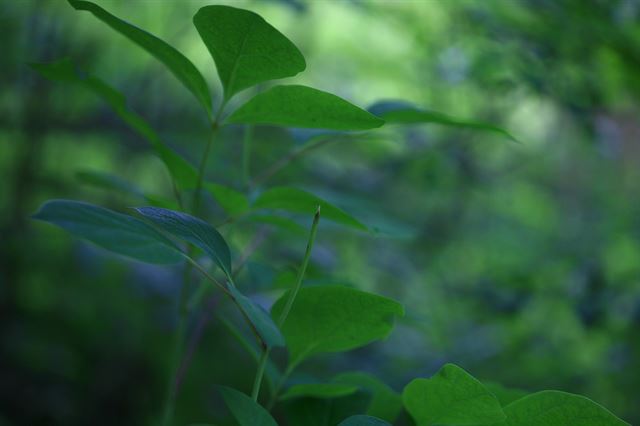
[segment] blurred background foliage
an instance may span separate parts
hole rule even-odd
[[[368,370],[399,390],[412,378],[432,374],[445,362],[456,362],[480,378],[531,391],[550,388],[585,394],[632,423],[640,422],[640,125],[640,2],[636,0],[495,0],[331,1],[273,0],[226,2],[258,12],[298,45],[308,60],[307,71],[292,80],[335,93],[365,107],[379,100],[402,99],[445,113],[492,122],[507,128],[522,141],[517,144],[494,134],[431,125],[399,126],[325,145],[283,169],[261,187],[284,184],[312,190],[380,230],[379,236],[360,233],[322,222],[308,280],[340,282],[398,299],[408,311],[388,340],[350,353],[309,360],[297,374],[325,378],[346,370]],[[141,425],[157,419],[164,393],[181,269],[154,267],[120,259],[48,225],[32,222],[29,217],[46,198],[80,199],[120,210],[145,202],[79,181],[80,170],[115,174],[154,194],[171,198],[168,174],[146,144],[99,99],[78,87],[45,81],[26,65],[66,57],[125,93],[131,108],[150,121],[166,142],[196,165],[206,140],[207,121],[188,93],[157,61],[86,13],[77,13],[64,1],[3,1],[0,112],[0,423],[10,425]],[[190,320],[193,355],[181,385],[176,424],[211,421],[220,415],[215,383],[249,389],[255,364],[236,339],[229,324],[240,324],[225,301],[213,290]],[[255,246],[239,281],[253,297],[267,305],[288,285],[304,251],[304,234],[242,221],[221,227],[237,258]],[[107,10],[165,39],[185,53],[207,77],[218,100],[221,92],[213,63],[190,21],[197,9],[212,2],[98,0]],[[207,179],[243,190],[242,153],[243,128],[230,128],[212,151]],[[258,126],[253,133],[250,175],[255,177],[304,140],[307,133]],[[225,217],[213,198],[206,202],[214,224]],[[307,228],[311,218],[297,218]]]

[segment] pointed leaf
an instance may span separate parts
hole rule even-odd
[[[70,4],[77,10],[89,11],[97,18],[144,49],[165,65],[184,85],[196,98],[209,114],[211,113],[211,99],[208,87],[205,80],[194,64],[176,49],[157,37],[111,14],[101,7],[89,1],[77,0],[69,0]]]
[[[267,410],[260,405],[248,396],[241,392],[232,388],[220,386],[219,390],[227,406],[240,426],[278,426]]]
[[[375,417],[363,415],[355,415],[357,416],[352,416],[348,418],[341,422],[338,426],[391,426],[391,424],[381,419]]]
[[[227,276],[231,276],[231,259],[229,247],[224,239],[215,228],[206,222],[193,216],[184,213],[166,209],[154,207],[142,207],[134,209],[159,228],[183,240],[192,244],[201,249],[211,257]]]
[[[212,194],[215,199],[230,217],[236,217],[246,212],[249,208],[249,202],[247,197],[242,193],[226,186],[215,183],[206,183],[205,186],[208,191]]]
[[[367,227],[352,216],[335,206],[308,192],[300,189],[288,187],[275,187],[263,192],[256,200],[253,205],[253,209],[267,209],[284,210],[293,213],[305,214],[310,216],[314,214],[320,205],[323,219],[327,219],[335,222],[361,230],[368,231]]]
[[[387,298],[347,287],[325,286],[301,288],[285,323],[281,328],[290,354],[290,364],[297,364],[305,358],[317,353],[347,351],[386,337],[392,331],[395,316],[403,316],[403,308],[399,303]],[[274,305],[271,313],[274,318],[279,317],[288,297],[288,291]]]
[[[559,425],[566,426],[629,426],[629,424],[620,419],[603,407],[591,400],[585,397],[559,391],[552,391],[548,390],[532,394],[518,400],[505,407],[504,411],[508,420],[499,426],[555,426]]]
[[[230,115],[227,119],[227,123],[244,124],[261,124],[303,128],[308,128],[338,130],[363,130],[377,128],[384,124],[383,120],[335,95],[306,86],[296,85],[283,85],[274,87],[255,96]]]
[[[387,385],[372,375],[362,372],[346,372],[334,377],[333,382],[354,385],[371,393],[372,399],[369,407],[366,413],[371,416],[377,417],[390,422],[394,422],[402,410],[402,400],[401,396]]]
[[[304,70],[306,66],[304,58],[295,45],[281,33],[258,15],[250,11],[227,6],[214,5],[201,8],[194,17],[193,22],[214,60],[225,94],[225,99],[229,99],[237,92],[265,81],[293,76]]]
[[[180,250],[169,240],[149,225],[136,218],[107,209],[87,203],[67,200],[51,200],[42,205],[33,218],[54,224],[77,236],[84,238],[110,251],[149,263],[166,264],[176,263],[184,259]]]
[[[452,364],[446,364],[431,379],[415,379],[406,386],[403,392],[403,401],[406,408],[416,422],[417,426],[429,426],[433,425],[446,426],[458,426],[487,425],[497,423],[505,420],[505,415],[496,397],[492,394],[476,379],[461,368]]]
[[[300,384],[291,386],[285,393],[281,395],[280,399],[283,400],[291,399],[301,397],[324,398],[332,398],[341,397],[353,394],[359,390],[357,386],[334,383],[313,383],[309,384]]]
[[[383,119],[388,124],[408,124],[431,123],[439,124],[462,128],[467,128],[498,133],[514,141],[518,141],[513,135],[506,130],[492,124],[471,120],[462,119],[450,116],[439,112],[422,109],[401,101],[384,101],[375,104],[369,108],[370,112]]]
[[[285,346],[285,342],[284,338],[274,321],[265,310],[243,294],[234,286],[229,286],[229,291],[243,312],[254,326],[262,341],[269,347]]]

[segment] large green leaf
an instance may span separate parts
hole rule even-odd
[[[381,419],[375,417],[364,415],[356,415],[348,418],[341,422],[338,426],[391,426],[391,424]]]
[[[227,123],[246,124],[263,124],[302,128],[308,128],[338,130],[346,131],[351,130],[363,130],[377,128],[384,124],[383,120],[335,95],[309,87],[298,85],[281,85],[272,88],[255,96],[231,114],[227,119]]]
[[[284,346],[285,342],[284,338],[274,321],[265,310],[243,294],[234,286],[229,286],[228,290],[240,308],[255,328],[255,330],[264,344],[268,347]]]
[[[394,317],[403,315],[403,308],[399,303],[384,297],[343,286],[321,286],[301,288],[286,321],[281,328],[290,353],[290,363],[295,365],[307,357],[317,353],[345,351],[359,347],[387,336],[393,328]],[[279,318],[288,297],[288,291],[274,305],[271,313],[274,318]]]
[[[383,101],[375,104],[369,108],[369,111],[381,118],[388,124],[409,124],[432,123],[462,128],[477,129],[475,130],[494,132],[516,141],[516,138],[508,131],[492,124],[478,121],[462,119],[454,117],[438,112],[419,108],[413,105],[400,101]]]
[[[244,194],[229,187],[215,183],[206,183],[205,187],[230,217],[236,217],[246,212],[249,208],[249,203],[248,199]]]
[[[280,399],[283,400],[302,397],[325,398],[333,398],[346,396],[354,393],[359,390],[357,386],[335,383],[311,383],[309,384],[299,384],[291,386],[286,392],[281,395]]]
[[[335,206],[308,192],[300,189],[289,187],[275,187],[265,191],[257,198],[253,204],[253,209],[267,209],[282,210],[294,213],[304,214],[309,216],[314,215],[319,205],[321,207],[322,217],[329,220],[364,231],[369,230],[366,226],[352,216]]]
[[[503,407],[529,394],[530,392],[521,389],[513,388],[508,388],[498,383],[493,382],[489,382],[482,380],[484,385],[498,400]]]
[[[458,426],[489,425],[505,420],[505,415],[498,400],[476,379],[461,368],[452,364],[446,364],[431,379],[415,379],[406,386],[403,392],[403,401],[406,408],[413,418],[418,426],[429,426],[433,425],[446,426]]]
[[[86,239],[110,251],[149,263],[166,264],[176,263],[184,259],[179,249],[169,240],[153,228],[139,219],[84,202],[64,200],[52,200],[45,203],[33,217],[37,219],[55,224],[75,235]]]
[[[69,59],[64,59],[51,63],[34,63],[30,66],[46,78],[55,81],[78,84],[94,93],[108,103],[117,115],[142,137],[149,141],[158,155],[167,167],[178,187],[182,189],[193,189],[196,185],[197,173],[194,167],[164,144],[155,132],[144,119],[128,108],[126,98],[119,92],[101,80],[93,76],[80,73]]]
[[[500,426],[630,426],[620,419],[603,407],[586,397],[558,391],[547,390],[526,396],[510,404],[504,410],[508,419]]]
[[[334,377],[333,382],[358,386],[358,387],[371,393],[372,397],[371,402],[366,413],[371,416],[377,417],[390,422],[394,422],[402,410],[402,400],[401,396],[387,385],[372,375],[362,372],[346,372]]]
[[[192,244],[201,249],[210,256],[213,261],[219,266],[229,278],[231,275],[231,257],[229,248],[225,240],[215,228],[206,222],[200,219],[185,213],[157,207],[142,207],[134,209],[159,228],[179,238]]]
[[[239,391],[229,387],[219,386],[219,390],[227,406],[240,426],[278,426],[267,410],[260,405],[248,396]]]
[[[208,87],[205,80],[194,64],[176,49],[157,37],[141,29],[118,18],[92,2],[80,0],[69,0],[70,4],[77,10],[89,11],[100,20],[144,49],[164,64],[184,85],[196,98],[209,114],[211,113],[211,99]]]
[[[225,99],[229,99],[237,92],[265,81],[293,76],[304,70],[306,66],[304,57],[293,43],[261,17],[250,11],[227,6],[215,5],[202,7],[193,18],[193,22],[214,60],[225,94]]]

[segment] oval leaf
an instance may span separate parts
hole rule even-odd
[[[215,61],[216,67],[225,92],[225,99],[229,99],[237,92],[265,81],[293,76],[304,70],[306,65],[303,55],[293,43],[261,17],[250,11],[227,6],[214,5],[201,8],[193,18],[194,25]]]
[[[292,127],[338,130],[363,130],[377,128],[384,124],[383,120],[337,96],[310,87],[298,85],[283,85],[274,87],[255,96],[230,115],[227,119],[227,123],[246,124],[262,124]]]
[[[188,214],[167,209],[155,207],[142,207],[134,209],[159,228],[183,240],[192,244],[201,249],[211,257],[227,276],[231,276],[231,259],[229,247],[223,237],[213,226],[202,220]]]
[[[322,398],[324,399],[341,397],[353,394],[359,390],[357,386],[335,383],[313,383],[309,384],[300,384],[291,386],[279,399],[284,400],[302,397]]]
[[[265,310],[243,294],[234,286],[229,286],[228,289],[235,301],[252,324],[263,343],[268,347],[285,346],[285,340],[277,326],[273,320]]]
[[[559,391],[548,390],[532,394],[518,400],[505,407],[504,411],[508,417],[503,426],[555,426],[559,425],[566,426],[630,426],[603,407],[591,400],[585,397]]]
[[[387,336],[393,328],[394,316],[403,316],[403,308],[399,303],[381,296],[342,286],[322,286],[301,288],[286,321],[281,328],[291,357],[290,364],[295,365],[307,357],[317,353],[345,351],[359,347]],[[288,297],[288,291],[274,305],[271,313],[273,318],[279,318]]]
[[[335,222],[361,230],[368,231],[367,226],[337,207],[306,191],[300,189],[288,187],[274,187],[262,193],[256,200],[253,205],[253,209],[267,209],[284,210],[292,213],[296,213],[308,215],[314,215],[319,205],[321,207],[322,217]]]
[[[196,98],[209,114],[211,113],[211,99],[208,87],[205,80],[194,64],[176,49],[161,39],[141,29],[118,18],[92,2],[80,0],[69,0],[70,4],[77,10],[89,11],[100,20],[144,49],[165,65],[183,84]]]
[[[149,225],[136,218],[107,209],[87,203],[67,200],[51,200],[42,205],[33,218],[55,224],[73,234],[86,239],[110,251],[149,263],[164,264],[176,263],[183,259],[181,252],[173,243]]]
[[[278,426],[267,410],[260,405],[248,396],[241,392],[229,387],[219,386],[219,390],[227,406],[240,426]]]
[[[416,379],[410,382],[405,388],[402,394],[404,405],[416,422],[417,426],[446,425],[464,426],[493,424],[505,420],[505,415],[496,397],[492,394],[476,379],[461,368],[452,364],[446,364],[431,379]]]
[[[352,416],[348,418],[341,422],[338,426],[391,426],[391,424],[381,419],[375,417],[363,415],[355,415],[357,416]]]

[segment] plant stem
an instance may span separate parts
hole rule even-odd
[[[302,264],[299,270],[294,288],[290,292],[284,308],[277,322],[278,329],[282,327],[289,313],[297,295],[301,287],[304,275],[309,262],[312,249],[317,233],[317,228],[320,217],[320,205],[318,207],[314,217]],[[271,348],[267,347],[263,347],[263,352],[260,358],[254,381],[252,392],[252,399],[257,402],[260,390],[262,379],[269,356]],[[283,374],[284,379],[281,379],[279,385],[274,392],[272,399],[273,403],[286,378]],[[290,364],[290,369],[292,369]]]

